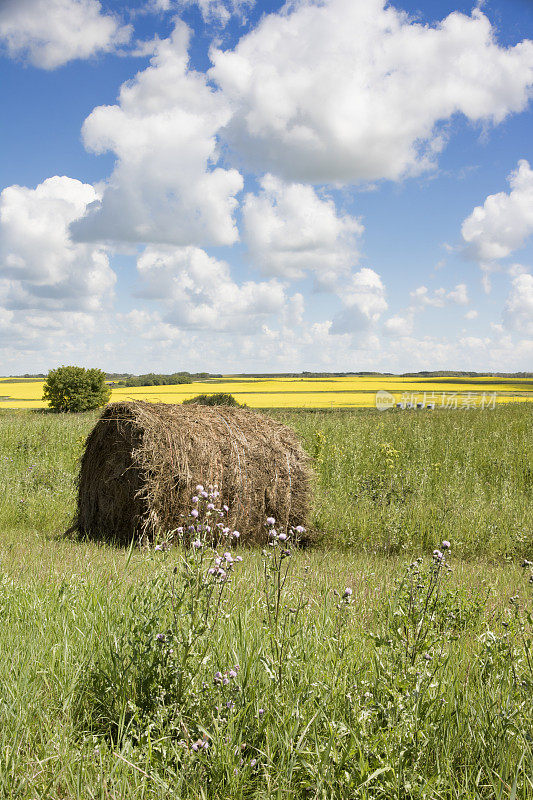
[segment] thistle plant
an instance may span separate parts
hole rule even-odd
[[[264,580],[263,587],[266,618],[265,623],[268,634],[270,649],[270,658],[264,662],[270,676],[274,679],[279,690],[282,689],[286,664],[291,658],[294,640],[299,631],[299,618],[305,603],[301,593],[296,597],[291,605],[287,605],[287,581],[289,577],[292,549],[301,534],[305,533],[305,529],[302,525],[279,532],[275,528],[276,520],[270,516],[266,521],[268,545],[262,552]]]
[[[127,733],[137,739],[152,727],[162,730],[185,724],[184,719],[194,706],[202,704],[201,677],[211,647],[233,571],[242,558],[230,549],[239,540],[239,532],[230,529],[226,524],[227,506],[220,506],[217,486],[206,489],[198,484],[188,513],[180,527],[170,533],[165,543],[155,546],[158,553],[171,550],[169,542],[180,543],[172,569],[165,563],[153,579],[135,590],[131,596],[128,616],[132,621],[120,639],[112,638],[101,662],[94,664],[90,671],[87,691],[90,696],[92,723],[118,739]],[[214,540],[223,545],[217,550],[210,545]]]

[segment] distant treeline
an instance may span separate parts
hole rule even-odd
[[[411,377],[415,378],[434,377],[487,377],[510,378],[533,378],[533,373],[529,372],[506,373],[498,372],[488,372],[460,371],[442,370],[440,371],[425,371],[405,373],[375,372],[366,371],[364,372],[310,372],[306,371],[298,373],[260,373],[234,374],[227,377],[238,378],[244,378],[250,377],[270,379],[281,378],[322,378],[345,377]]]
[[[125,387],[134,387],[183,384],[189,384],[195,381],[204,380],[213,377],[222,377],[219,375],[213,376],[208,373],[197,373],[180,372],[171,374],[156,374],[152,373],[136,376],[128,376],[120,380],[116,381],[115,385]]]

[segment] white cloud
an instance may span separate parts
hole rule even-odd
[[[320,197],[312,187],[294,183],[288,184],[270,175],[266,175],[260,180],[261,191],[258,195],[246,194],[243,210],[244,239],[248,247],[252,261],[266,274],[282,276],[291,280],[301,279],[307,273],[313,273],[322,285],[331,286],[340,274],[347,273],[357,261],[358,256],[356,239],[363,233],[363,226],[355,217],[338,214],[333,200],[328,197]]]
[[[380,316],[388,307],[385,297],[385,288],[379,275],[373,270],[365,266],[351,276],[350,280],[339,286],[338,292],[345,309],[339,313],[332,322],[331,332],[335,334],[342,334],[366,330],[379,320]]]
[[[469,301],[467,288],[465,284],[457,284],[453,290],[448,291],[444,288],[438,288],[431,294],[426,286],[421,286],[410,292],[414,308],[426,306],[438,307],[440,308],[450,304],[467,305]]]
[[[207,23],[214,22],[225,25],[233,15],[237,16],[244,20],[246,15],[246,11],[255,5],[256,0],[178,0],[178,5],[182,7],[197,5],[202,15],[203,20]]]
[[[87,311],[99,311],[111,295],[115,280],[105,249],[98,245],[72,243],[69,234],[69,224],[85,215],[88,206],[98,198],[94,186],[66,177],[56,176],[45,180],[34,189],[15,185],[5,188],[0,195],[0,289],[4,306],[15,308],[81,309]]]
[[[131,37],[131,27],[121,25],[115,16],[103,13],[99,0],[3,0],[0,4],[0,43],[12,58],[20,57],[39,67],[52,70],[74,59],[86,59],[98,53],[111,51]]]
[[[239,285],[232,278],[228,264],[210,256],[204,251],[195,247],[173,248],[161,248],[147,247],[136,263],[143,282],[143,296],[163,301],[166,311],[163,321],[176,327],[196,330],[225,331],[254,331],[271,316],[284,310],[287,299],[282,285],[276,281],[260,282],[246,281]]]
[[[509,193],[501,192],[487,197],[482,206],[477,206],[462,224],[462,234],[467,254],[487,269],[494,268],[494,263],[509,256],[515,250],[523,246],[528,238],[533,232],[533,171],[526,160],[520,160],[517,169],[512,172],[508,178],[511,189]]]
[[[243,186],[242,177],[236,169],[226,170],[217,165],[219,157],[216,135],[219,128],[229,120],[230,110],[223,97],[208,86],[205,75],[188,69],[189,29],[179,21],[171,37],[156,43],[156,52],[149,67],[121,86],[118,105],[96,107],[83,125],[83,137],[86,147],[96,153],[113,152],[118,156],[115,168],[105,187],[101,203],[96,203],[90,214],[72,229],[78,240],[104,240],[159,243],[182,245],[197,244],[231,244],[237,240],[238,234],[232,215],[237,204],[235,196]]]
[[[269,171],[290,180],[351,183],[386,178],[394,180],[432,167],[445,142],[441,124],[460,112],[471,122],[500,123],[508,114],[525,109],[533,79],[533,42],[525,41],[511,48],[499,47],[489,20],[478,8],[469,17],[456,11],[434,26],[411,22],[407,14],[379,0],[302,0],[288,4],[278,13],[268,15],[230,51],[212,50],[212,75],[233,105],[234,113],[225,133],[239,154],[262,171]]]
[[[472,320],[477,318],[478,316],[478,311],[474,309],[472,309],[467,312],[464,314],[465,319]]]
[[[385,336],[396,337],[403,337],[410,336],[413,330],[413,318],[412,313],[404,316],[399,315],[395,315],[385,321],[383,328]]]
[[[507,299],[504,310],[504,320],[505,326],[509,329],[533,335],[533,275],[524,273],[513,279],[511,291]]]

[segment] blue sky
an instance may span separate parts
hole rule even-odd
[[[329,371],[449,369],[515,371],[533,369],[533,3],[527,0],[470,4],[431,0],[386,4],[380,0],[122,0],[5,0],[0,7],[0,100],[2,104],[0,182],[0,375],[45,371],[64,362],[101,367],[110,371]]]

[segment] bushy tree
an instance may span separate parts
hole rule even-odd
[[[43,390],[43,399],[47,401],[52,409],[62,412],[80,412],[94,409],[106,404],[109,400],[111,395],[111,388],[105,383],[105,373],[98,369],[89,369],[73,366],[61,366],[49,372],[46,379]]]
[[[221,393],[215,393],[210,395],[202,394],[184,401],[183,404],[192,404],[212,406],[220,406],[245,407],[244,405],[239,403],[231,394]]]

